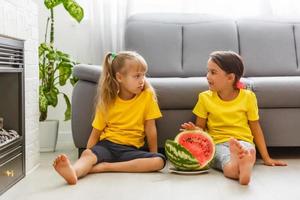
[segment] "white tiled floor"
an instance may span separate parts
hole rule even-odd
[[[70,199],[75,200],[79,199],[90,200],[122,200],[167,199],[178,200],[186,199],[190,200],[213,199],[230,200],[234,199],[269,200],[280,200],[284,199],[295,200],[300,200],[300,192],[298,192],[300,187],[300,152],[292,155],[280,155],[279,157],[287,161],[290,166],[284,167],[268,167],[260,164],[259,159],[254,169],[252,180],[249,186],[241,186],[235,181],[223,177],[220,172],[212,170],[207,174],[197,175],[178,175],[168,173],[167,166],[162,172],[152,173],[107,173],[90,175],[80,180],[76,186],[68,186],[56,173],[53,169],[51,164],[56,155],[62,152],[66,153],[74,161],[77,157],[77,150],[70,148],[67,149],[61,149],[54,153],[45,153],[41,154],[41,165],[37,170],[27,176],[8,191],[0,197],[1,200],[51,200]]]

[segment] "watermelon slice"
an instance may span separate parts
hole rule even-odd
[[[165,151],[167,156],[170,161],[174,167],[180,170],[191,171],[195,170],[208,169],[210,164],[214,157],[215,151],[215,146],[213,141],[211,137],[205,132],[201,130],[187,130],[182,132],[177,135],[174,141],[170,140],[166,140]]]

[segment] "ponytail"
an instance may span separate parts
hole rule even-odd
[[[105,55],[103,63],[103,70],[99,79],[98,84],[96,100],[96,106],[101,108],[101,109],[105,114],[111,104],[113,104],[118,94],[119,90],[119,85],[117,79],[116,81],[115,73],[116,73],[113,67],[113,63],[112,54],[110,52]]]

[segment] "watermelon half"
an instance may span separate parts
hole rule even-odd
[[[171,163],[176,169],[181,170],[188,171],[201,170],[208,169],[211,162],[214,157],[215,151],[215,146],[213,141],[211,137],[205,132],[201,130],[187,130],[180,133],[176,136],[175,140],[167,140],[165,146],[165,151],[167,156]]]

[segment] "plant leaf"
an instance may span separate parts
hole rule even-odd
[[[70,78],[70,82],[72,85],[73,86],[76,84],[79,79],[76,77],[72,76],[72,78]]]
[[[59,83],[61,86],[65,85],[67,80],[68,80],[72,73],[72,69],[73,67],[72,63],[68,62],[61,62],[58,64],[59,74]]]
[[[58,50],[56,51],[59,56],[63,57],[64,56],[69,58],[70,56],[68,54]]]
[[[57,50],[56,52],[58,56],[59,56],[62,61],[66,62],[70,62],[71,60],[69,55],[63,52]]]
[[[38,53],[39,57],[43,55],[42,54],[46,51],[45,50],[42,45],[41,43],[40,46],[38,48]]]
[[[76,1],[72,0],[64,0],[63,3],[63,4],[65,8],[68,12],[78,23],[83,19],[84,15],[84,11],[83,9]]]
[[[46,92],[44,90],[45,97],[47,98],[47,102],[49,106],[50,105],[54,107],[56,107],[58,102],[58,98],[59,90],[55,87],[51,87],[50,91]]]
[[[41,112],[47,112],[48,102],[46,97],[43,91],[43,87],[41,85],[39,88],[39,108]]]
[[[44,5],[49,9],[53,8],[62,3],[64,1],[62,0],[44,0]]]
[[[51,61],[58,61],[56,60],[60,59],[58,55],[53,51],[54,52],[50,52],[45,56]]]
[[[47,51],[53,52],[52,51],[54,50],[50,47],[51,46],[45,43],[41,43],[38,48],[39,54],[39,56],[42,56],[43,53]]]
[[[67,95],[63,93],[64,98],[67,106],[65,113],[65,117],[64,121],[70,120],[71,118],[71,104],[69,99]]]
[[[39,62],[39,80],[44,80],[45,79],[44,74],[44,67],[42,62]]]
[[[40,44],[41,48],[42,48],[48,51],[52,51],[53,50],[51,46],[49,46],[51,45],[46,43],[42,43]]]

